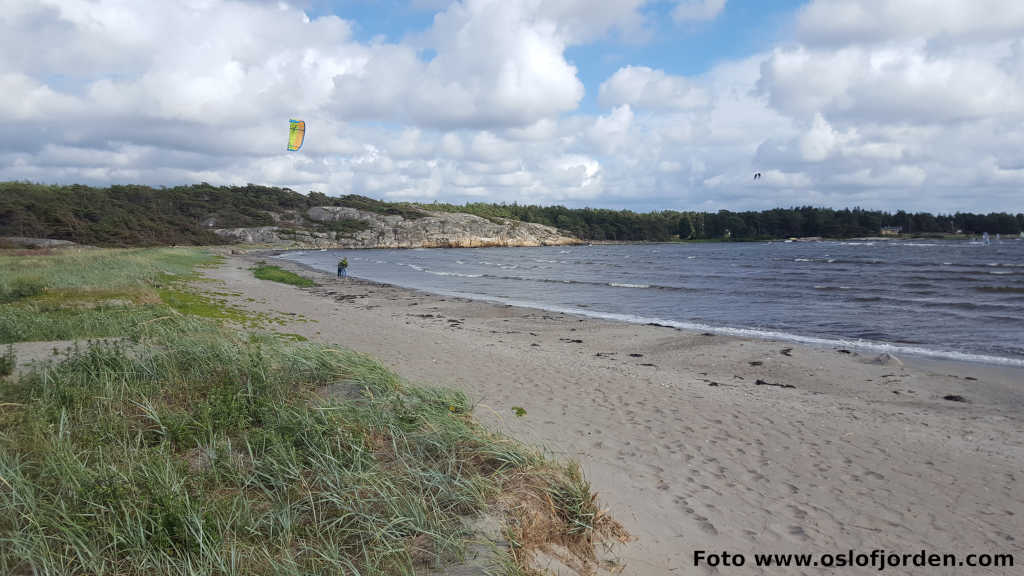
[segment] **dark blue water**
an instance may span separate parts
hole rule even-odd
[[[827,345],[839,344],[879,350],[984,361],[1024,366],[1024,241],[1012,239],[986,245],[964,241],[916,241],[606,245],[567,247],[338,251],[294,252],[281,256],[332,272],[342,254],[348,258],[352,276],[428,291],[637,322],[655,322],[682,328]]]

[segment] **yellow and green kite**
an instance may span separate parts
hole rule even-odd
[[[288,147],[288,151],[297,151],[303,146],[305,131],[305,122],[301,120],[295,120],[293,118],[290,122],[290,127]]]

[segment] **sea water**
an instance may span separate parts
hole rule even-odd
[[[1018,239],[985,245],[978,242],[926,240],[880,241],[597,245],[562,247],[449,249],[308,251],[286,253],[283,257],[333,273],[341,255],[348,257],[351,276],[437,293],[632,322],[657,323],[680,328],[825,345],[833,345],[1024,366],[1024,241]]]

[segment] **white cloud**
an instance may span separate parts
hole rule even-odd
[[[657,110],[684,110],[706,106],[709,102],[707,94],[692,81],[684,77],[667,75],[662,71],[644,67],[627,66],[621,68],[600,86],[599,93],[600,102],[606,106],[617,106],[625,104]]]
[[[855,185],[859,187],[911,188],[919,187],[925,182],[927,174],[924,169],[918,166],[897,165],[886,169],[874,170],[866,168],[854,172],[837,175],[835,180],[841,183]]]
[[[633,113],[629,105],[623,105],[613,110],[610,114],[596,118],[588,134],[594,147],[606,154],[614,153],[627,142],[634,117]]]
[[[1024,29],[1015,3],[815,1],[795,15],[795,38],[761,53],[721,62],[700,74],[684,76],[628,61],[602,82],[584,86],[567,50],[602,39],[640,41],[648,34],[645,0],[609,0],[598,10],[586,0],[463,0],[421,6],[437,12],[430,27],[400,40],[360,41],[353,37],[354,24],[335,17],[309,19],[301,10],[269,1],[199,0],[145,4],[123,0],[0,1],[0,124],[30,123],[33,129],[0,131],[0,178],[53,182],[178,184],[202,180],[226,184],[263,183],[336,194],[361,193],[390,199],[462,201],[468,199],[647,208],[750,209],[802,204],[945,210],[1019,210],[1024,167]],[[283,151],[289,117],[307,120],[307,143],[299,154]],[[686,2],[672,6],[688,20],[719,16],[725,2]],[[586,88],[596,92],[600,113],[579,110]]]
[[[945,123],[999,116],[1015,116],[1024,112],[1024,77],[1010,64],[1014,55],[1014,45],[1008,42],[992,43],[980,51],[966,50],[944,55],[929,54],[925,41],[918,40],[877,47],[852,46],[833,50],[808,48],[776,49],[762,67],[761,89],[780,110],[798,116],[812,116],[817,113],[859,121],[872,120],[890,122]]]
[[[17,121],[35,120],[51,114],[64,114],[73,113],[82,108],[76,98],[55,92],[48,87],[23,74],[18,73],[0,74],[0,93],[7,96],[0,99],[0,120]]]
[[[693,21],[708,21],[713,20],[719,15],[726,5],[726,0],[680,0],[673,10],[671,15],[676,22]]]
[[[756,91],[775,109],[791,119],[799,132],[796,136],[768,138],[757,150],[758,163],[807,173],[816,188],[869,205],[917,207],[934,210],[986,208],[1019,211],[1019,205],[1006,200],[1012,195],[1013,167],[1007,172],[1002,165],[1023,165],[1019,147],[1024,117],[1024,70],[1020,37],[1024,35],[1022,11],[1013,3],[939,1],[923,2],[814,1],[798,15],[798,33],[804,44],[776,48],[762,62]]]
[[[602,0],[598,6],[591,0],[531,0],[531,4],[536,4],[536,14],[539,19],[555,23],[562,37],[574,44],[590,41],[602,36],[611,30],[616,32],[622,39],[633,41],[646,39],[648,35],[647,24],[641,10],[649,0]]]
[[[470,147],[471,153],[471,157],[475,160],[483,162],[498,162],[507,159],[516,154],[516,149],[512,144],[502,139],[487,131],[483,131],[477,133],[473,138]]]
[[[987,41],[1003,37],[1019,37],[1024,24],[1024,3],[1012,0],[814,0],[801,9],[797,21],[798,37],[805,42],[835,45],[921,38],[972,39]]]
[[[441,139],[440,147],[444,156],[457,159],[463,157],[464,153],[464,146],[459,135],[455,133],[445,133]]]
[[[34,10],[23,9],[4,16],[3,29],[11,31],[3,57],[10,67],[43,77],[54,74],[80,76],[93,107],[113,113],[154,116],[171,120],[238,123],[263,116],[324,110],[352,119],[368,118],[405,121],[421,125],[526,125],[576,108],[584,89],[562,52],[577,35],[603,34],[614,22],[581,18],[560,26],[543,15],[544,6],[530,1],[466,0],[437,15],[426,44],[437,54],[429,63],[421,60],[411,44],[360,44],[351,39],[351,24],[332,16],[310,20],[296,9],[223,1],[147,4],[114,1],[46,0]],[[32,29],[37,21],[46,21],[51,37],[22,35],[18,30]]]
[[[810,128],[801,135],[799,141],[799,146],[803,160],[811,162],[819,162],[826,159],[844,139],[841,135],[836,132],[820,114],[816,114]]]

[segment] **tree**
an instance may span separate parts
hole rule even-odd
[[[693,232],[693,227],[689,216],[687,215],[679,219],[677,229],[677,233],[680,239],[689,239]]]

